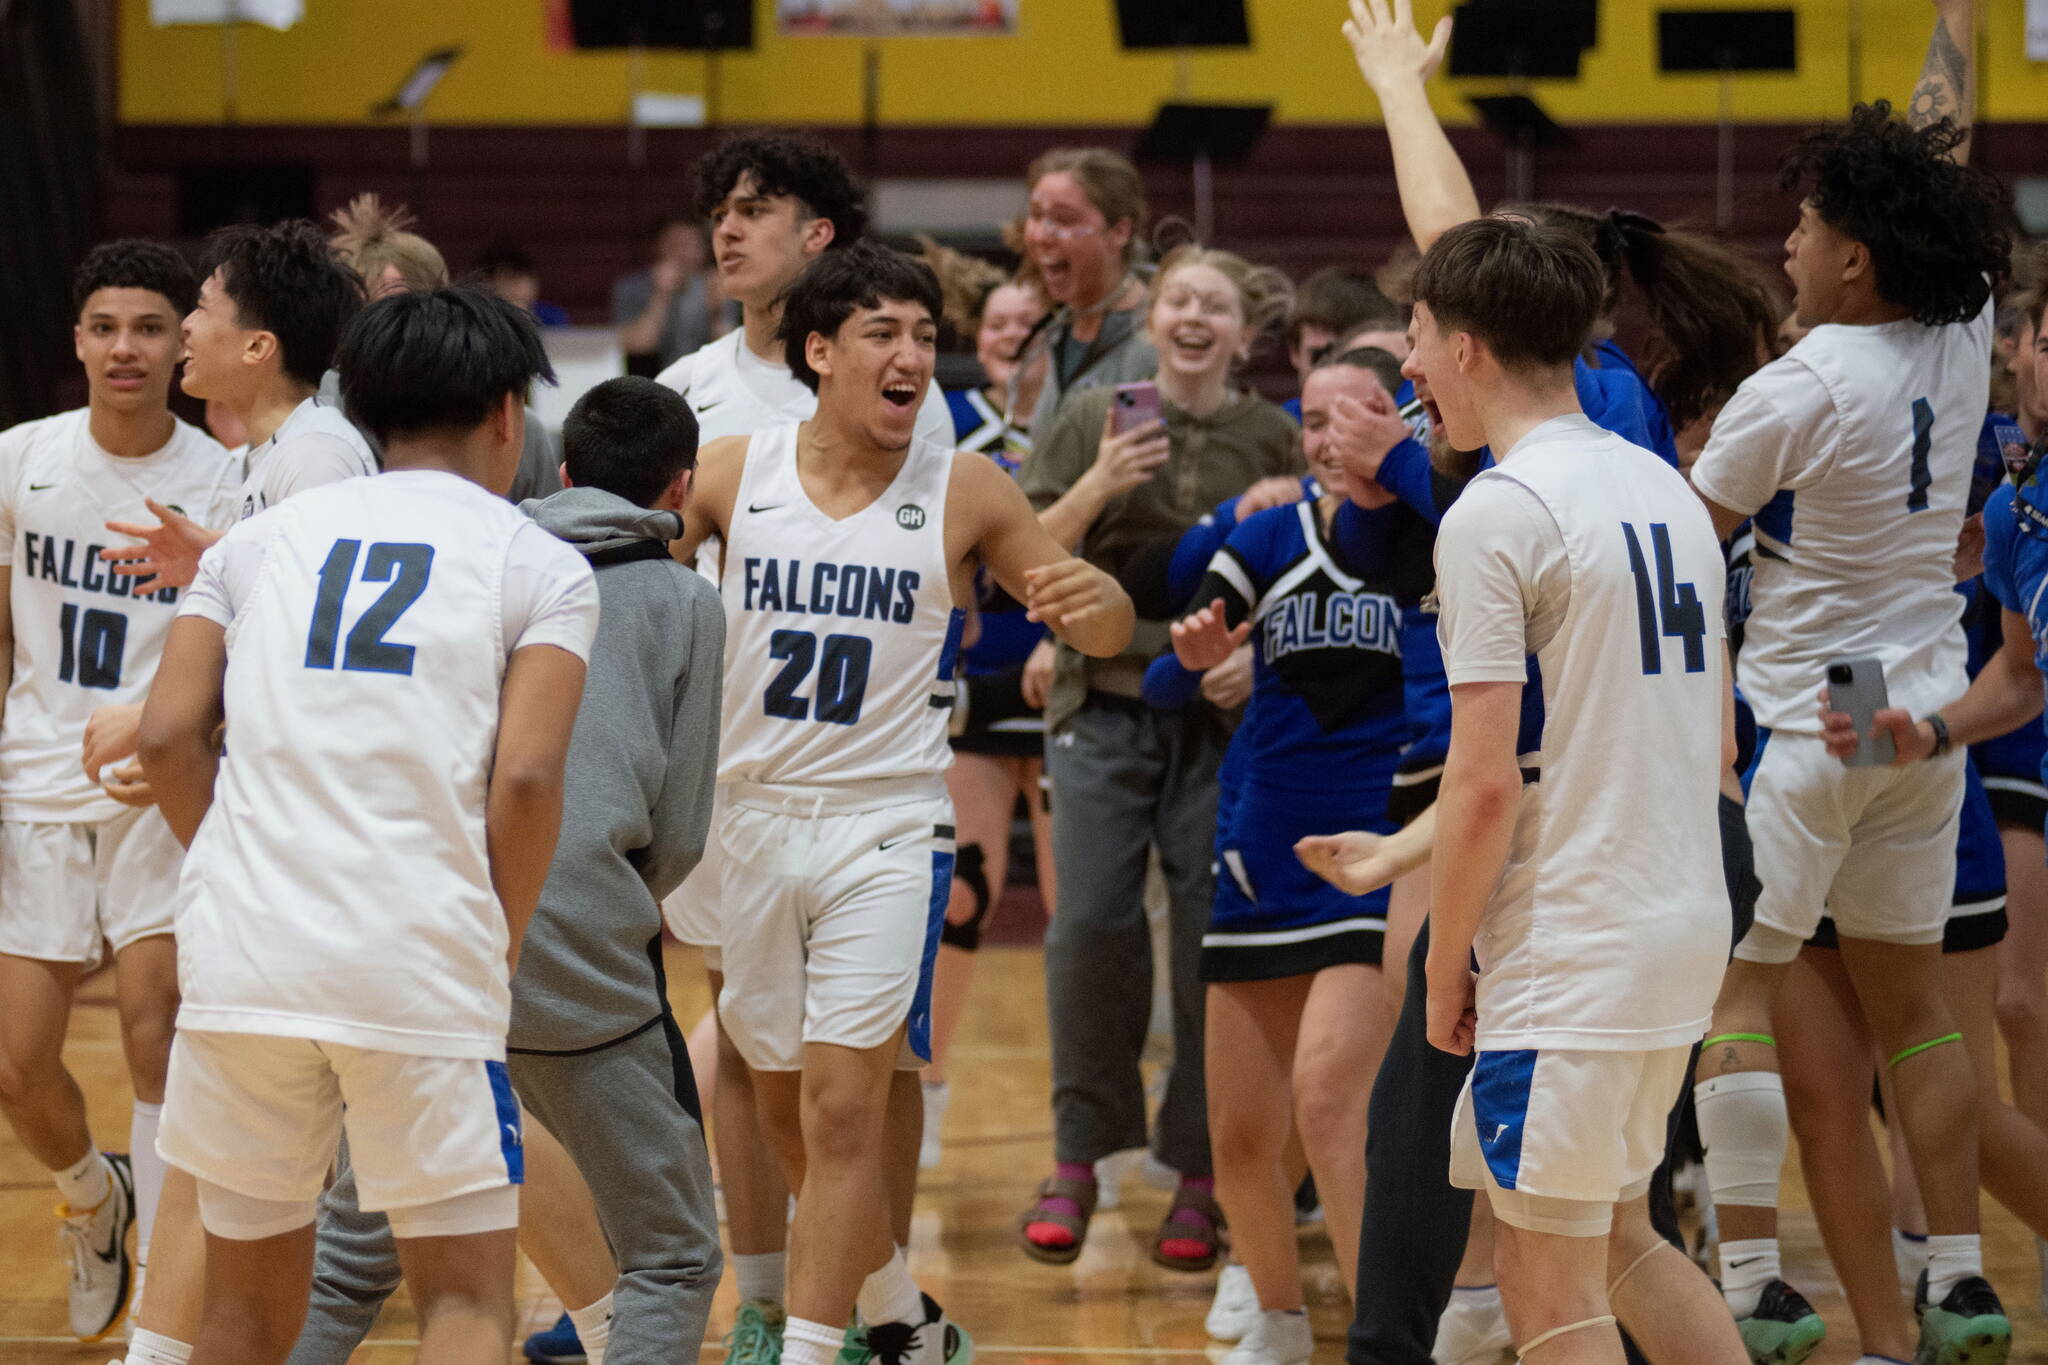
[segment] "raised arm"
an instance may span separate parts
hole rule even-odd
[[[1129,597],[1111,575],[1071,554],[1050,535],[1017,484],[991,461],[976,455],[958,455],[948,510],[949,522],[956,510],[974,518],[977,533],[972,549],[1006,591],[1027,605],[1031,618],[1046,624],[1059,639],[1093,657],[1113,657],[1128,645],[1136,619]]]
[[[1342,26],[1361,73],[1379,101],[1393,153],[1398,190],[1407,224],[1418,248],[1426,251],[1445,230],[1481,215],[1481,208],[1470,178],[1429,103],[1426,85],[1444,58],[1453,25],[1448,15],[1439,21],[1426,44],[1414,25],[1411,0],[1349,0],[1350,19]]]
[[[1909,119],[1914,128],[1925,127],[1943,118],[1952,119],[1965,135],[1953,153],[1957,163],[1968,163],[1975,104],[1974,0],[1935,0],[1936,18],[1920,77],[1909,100]]]

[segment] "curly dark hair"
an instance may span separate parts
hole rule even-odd
[[[301,382],[317,386],[331,364],[342,335],[363,305],[362,280],[338,258],[324,233],[310,220],[290,220],[269,228],[246,224],[220,228],[207,239],[201,265],[202,278],[220,271],[222,287],[235,306],[242,327],[269,331],[278,338],[283,371]]]
[[[1963,322],[1976,314],[2008,271],[2013,239],[2005,189],[1995,177],[1976,167],[1958,164],[1951,155],[1966,133],[1948,118],[1917,129],[1894,117],[1891,105],[1883,100],[1855,107],[1847,123],[1811,131],[1788,153],[1780,179],[1784,189],[1804,187],[1817,215],[1829,226],[1864,244],[1871,252],[1878,294],[1925,325]]]
[[[161,293],[179,317],[191,311],[196,301],[197,279],[187,258],[166,243],[142,239],[121,239],[94,246],[74,272],[72,292],[74,311],[81,311],[91,295],[102,288],[137,288]]]
[[[800,201],[809,217],[829,219],[835,228],[830,248],[842,248],[862,238],[868,222],[864,190],[846,161],[834,149],[812,139],[781,134],[749,134],[728,138],[698,161],[695,168],[697,213],[708,219],[743,176],[751,172],[758,192],[765,196],[789,195]]]
[[[862,241],[842,252],[828,253],[814,260],[783,294],[783,310],[778,331],[791,372],[815,393],[819,388],[819,377],[809,364],[805,352],[809,335],[816,333],[832,339],[855,312],[880,306],[884,301],[909,302],[923,306],[936,324],[943,314],[943,297],[937,276],[924,261],[876,242]]]

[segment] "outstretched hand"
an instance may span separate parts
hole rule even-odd
[[[138,596],[167,587],[186,587],[195,581],[201,554],[225,534],[205,527],[180,512],[149,498],[145,506],[161,520],[156,526],[111,521],[104,524],[109,531],[135,538],[139,542],[100,550],[99,557],[110,564],[110,573],[140,578],[131,591]]]
[[[1366,831],[1351,831],[1337,834],[1306,836],[1294,844],[1294,852],[1304,867],[1341,892],[1353,896],[1364,896],[1391,884],[1402,870],[1386,852],[1384,836]]]
[[[1218,597],[1209,605],[1172,624],[1170,633],[1175,654],[1182,666],[1192,672],[1203,672],[1222,665],[1249,636],[1252,623],[1249,617],[1234,629],[1228,626],[1224,601]]]
[[[1442,64],[1450,39],[1453,20],[1447,15],[1439,20],[1426,44],[1414,24],[1411,0],[1349,0],[1350,17],[1341,28],[1351,47],[1361,74],[1377,96],[1402,83],[1424,85]]]

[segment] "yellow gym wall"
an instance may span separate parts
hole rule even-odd
[[[287,34],[244,25],[236,42],[240,121],[253,124],[354,124],[431,48],[459,42],[467,53],[430,104],[435,122],[466,124],[606,124],[623,120],[632,76],[624,53],[556,53],[545,47],[541,0],[306,0],[307,19]],[[1176,88],[1176,62],[1170,57],[1118,52],[1111,0],[1020,0],[1018,32],[999,38],[898,39],[882,41],[880,118],[887,125],[1141,124]],[[1736,78],[1734,109],[1743,122],[1809,121],[1839,114],[1855,94],[1904,101],[1917,72],[1933,17],[1929,0],[1780,0],[1798,9],[1799,73]],[[1187,93],[1195,99],[1273,101],[1283,123],[1376,122],[1377,111],[1338,32],[1342,0],[1250,0],[1253,49],[1190,58]],[[756,49],[722,58],[720,122],[847,126],[862,121],[863,40],[783,37],[776,32],[772,0],[756,0]],[[1586,55],[1580,82],[1539,82],[1535,94],[1562,122],[1711,122],[1719,106],[1716,80],[1655,74],[1655,0],[1602,0],[1599,46]],[[120,117],[131,124],[216,124],[222,112],[222,38],[218,28],[152,28],[146,0],[120,0]],[[1983,112],[1994,121],[2048,121],[2048,66],[2024,59],[2022,0],[1979,0]],[[692,54],[649,54],[644,65],[645,89],[704,93],[706,61]],[[1472,121],[1459,93],[1499,87],[1497,82],[1438,82],[1437,105],[1450,122]],[[1861,90],[1851,91],[1849,24],[1859,10],[1864,33]],[[1449,9],[1448,0],[1417,0],[1424,25]]]

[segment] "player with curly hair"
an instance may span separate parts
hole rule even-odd
[[[1842,958],[1893,1083],[1930,1230],[1918,1294],[1921,1362],[1986,1364],[2004,1359],[2011,1327],[1981,1268],[1975,1080],[1944,992],[1939,953],[1951,899],[1966,754],[1948,742],[1940,710],[1965,692],[1965,643],[1953,571],[1985,401],[1994,287],[2005,273],[2012,240],[2001,187],[1967,162],[1972,0],[1936,0],[1937,23],[1908,119],[1880,101],[1803,138],[1785,161],[1784,185],[1808,191],[1785,249],[1803,341],[1744,383],[1720,414],[1692,477],[1723,535],[1753,517],[1757,552],[1740,679],[1766,740],[1751,776],[1749,820],[1763,892],[1718,1001],[1694,1091],[1720,1230],[1723,1290],[1756,1360],[1797,1365],[1824,1335],[1818,1314],[1780,1277],[1776,1206],[1788,1127],[1770,1009],[1797,952],[1825,910],[1838,925]],[[1880,668],[1891,705],[1930,722],[1937,740],[1924,763],[1846,768],[1824,745],[1818,700],[1843,659]]]

